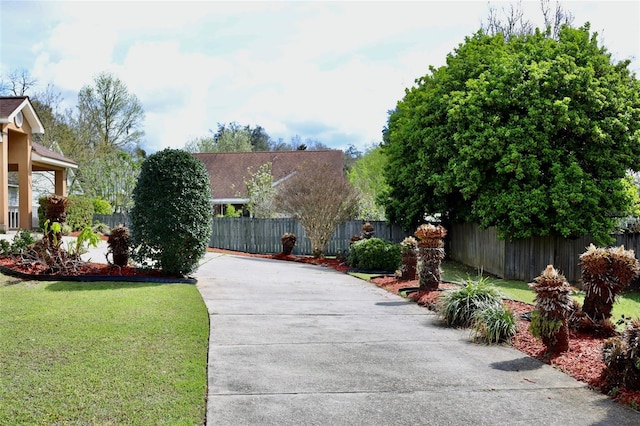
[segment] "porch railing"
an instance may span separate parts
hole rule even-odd
[[[20,221],[19,218],[19,207],[17,206],[9,206],[8,211],[8,229],[13,230],[15,230],[19,228]]]

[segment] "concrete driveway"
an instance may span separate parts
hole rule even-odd
[[[445,328],[431,312],[362,280],[325,268],[289,262],[208,253],[197,273],[198,287],[208,308],[211,325],[208,376],[207,425],[569,425],[640,425],[640,414],[617,404],[568,376],[510,347],[470,344],[468,331]]]

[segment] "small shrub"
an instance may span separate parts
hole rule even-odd
[[[484,309],[480,309],[475,311],[472,316],[472,328],[475,340],[480,340],[489,344],[507,342],[516,334],[516,318],[513,312],[503,304],[499,306],[490,306]]]
[[[88,246],[97,247],[101,239],[99,234],[95,233],[90,226],[85,226],[81,231],[76,238],[75,243],[71,244],[68,250],[69,254],[74,255],[81,255],[87,252]]]
[[[92,228],[94,232],[99,233],[104,235],[109,233],[110,229],[108,225],[103,223],[99,222],[96,221],[93,226]]]
[[[17,232],[12,241],[11,246],[11,252],[14,254],[20,254],[22,253],[35,243],[35,238],[29,230],[23,229]]]
[[[106,215],[111,215],[113,212],[113,208],[110,203],[106,200],[99,197],[92,199],[92,202],[95,214]]]
[[[35,243],[35,239],[29,230],[24,229],[18,231],[14,236],[12,241],[10,242],[7,240],[0,240],[0,254],[5,255],[18,255],[22,254]]]
[[[69,197],[69,205],[66,211],[66,224],[70,226],[72,232],[80,230],[87,226],[91,226],[94,212],[94,205],[92,199],[84,196],[73,195]]]
[[[352,244],[350,249],[348,262],[352,267],[367,270],[394,271],[400,267],[401,263],[401,249],[399,245],[379,238],[371,238],[358,241]]]
[[[475,282],[469,279],[463,287],[457,290],[449,291],[442,295],[437,304],[437,310],[438,314],[449,326],[458,327],[468,327],[472,324],[473,316],[476,311],[493,307],[500,307],[502,304],[502,294],[494,287],[487,284],[487,280],[484,277]]]

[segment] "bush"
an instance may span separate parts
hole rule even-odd
[[[132,246],[136,248],[131,257],[143,265],[158,268],[167,274],[184,275],[193,271],[204,254],[212,231],[211,226],[213,208],[207,171],[202,163],[186,151],[167,148],[150,156],[143,162],[138,180],[133,193],[134,205],[130,213]]]
[[[605,341],[602,351],[602,358],[606,367],[604,373],[605,382],[607,387],[623,386],[630,390],[640,390],[640,318],[636,318],[628,324],[620,337],[614,337]]]
[[[348,259],[348,262],[352,267],[367,270],[394,271],[400,267],[401,263],[401,246],[379,238],[371,238],[354,242],[351,246]]]
[[[498,306],[490,306],[484,309],[480,309],[475,311],[472,316],[472,329],[475,335],[475,339],[483,341],[489,344],[503,342],[507,342],[516,334],[516,318],[513,312],[502,304]]]
[[[111,215],[113,212],[113,208],[109,202],[109,201],[103,199],[99,197],[92,199],[93,206],[95,215],[96,214],[107,215]]]
[[[66,211],[67,216],[66,223],[71,229],[71,231],[76,231],[81,230],[87,226],[91,227],[93,218],[94,210],[93,200],[89,197],[77,195],[72,195],[68,197],[69,199],[70,203]]]
[[[35,239],[29,230],[21,229],[15,234],[11,243],[7,240],[0,240],[0,254],[5,255],[17,255],[22,254],[30,247],[35,243]]]
[[[42,196],[38,198],[38,200],[39,205],[37,210],[38,220],[38,228],[42,230],[43,228],[44,230],[44,224],[46,220],[46,210],[47,196]]]
[[[476,282],[469,279],[463,287],[457,290],[448,292],[443,295],[438,302],[437,307],[438,314],[449,326],[458,327],[469,327],[473,321],[473,316],[476,311],[492,308],[496,308],[502,306],[502,294],[494,287],[488,285],[485,278],[481,278]]]

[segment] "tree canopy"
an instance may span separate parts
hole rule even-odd
[[[390,114],[384,134],[384,150],[389,158],[385,173],[389,187],[384,199],[387,217],[409,228],[417,226],[427,214],[441,213],[446,220],[478,222],[482,227],[496,226],[500,236],[514,238],[553,234],[572,237],[590,233],[596,241],[607,242],[616,215],[623,215],[631,209],[632,203],[623,181],[627,170],[636,168],[640,157],[640,84],[628,69],[629,61],[615,63],[605,48],[599,45],[587,24],[579,29],[563,26],[555,40],[550,31],[513,35],[506,41],[502,34],[488,35],[481,31],[470,37],[447,57],[446,65],[436,68],[417,80]]]
[[[78,125],[85,130],[86,138],[95,150],[107,148],[135,148],[141,141],[144,133],[142,129],[144,118],[144,111],[142,105],[135,95],[129,92],[124,82],[111,73],[101,73],[95,77],[93,86],[87,85],[82,88],[78,95]]]
[[[387,162],[386,156],[379,145],[372,145],[367,148],[364,154],[357,158],[347,173],[348,180],[354,188],[359,193],[358,204],[358,219],[367,220],[384,220],[385,216],[384,207],[378,201],[379,195],[384,193],[388,187],[384,175],[384,168]]]

